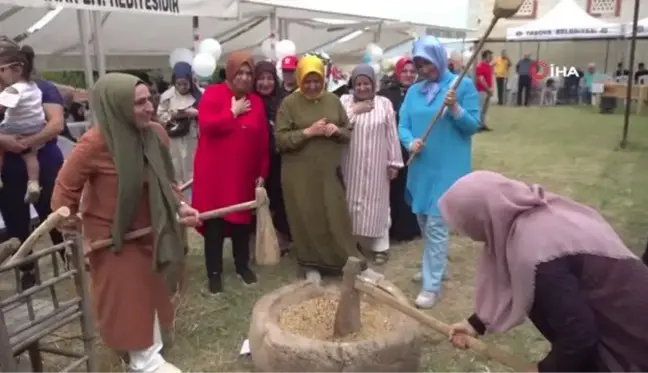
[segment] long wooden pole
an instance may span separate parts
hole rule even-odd
[[[462,80],[466,75],[468,71],[477,58],[481,49],[496,25],[500,17],[494,16],[483,36],[478,43],[471,56],[460,75],[455,79],[450,89],[451,90],[456,90]],[[426,140],[429,136],[433,127],[446,112],[447,108],[444,104],[443,107],[437,113],[426,129],[421,139],[421,140],[424,145]],[[413,162],[417,155],[422,149],[421,147],[418,151],[412,151],[409,159],[406,166],[409,166]]]
[[[442,321],[438,320],[433,317],[418,310],[408,304],[401,302],[391,295],[374,285],[361,280],[356,280],[355,285],[355,289],[370,296],[381,303],[399,311],[409,316],[432,329],[448,336],[450,332],[450,326]],[[467,337],[468,343],[468,347],[472,350],[484,356],[489,359],[499,362],[513,369],[518,372],[527,372],[532,371],[537,368],[530,363],[495,346],[491,346],[477,339],[471,337]]]

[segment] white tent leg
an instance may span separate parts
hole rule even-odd
[[[84,60],[84,70],[85,74],[86,86],[90,90],[94,84],[93,69],[92,59],[90,54],[89,37],[89,19],[87,11],[81,10],[77,10],[77,17],[83,58]]]
[[[101,12],[97,11],[92,11],[92,25],[94,38],[93,39],[93,43],[95,59],[98,70],[99,76],[102,76],[106,74],[106,65],[105,52],[103,46],[103,36],[101,21],[102,23],[102,16]]]
[[[194,54],[197,54],[199,50],[200,40],[201,39],[200,34],[200,26],[199,17],[197,16],[193,16],[192,19],[192,26],[193,44],[193,48]]]
[[[376,30],[373,35],[373,42],[378,45],[379,44],[381,40],[382,28],[382,23],[383,22],[379,23]]]
[[[277,38],[277,34],[281,31],[278,30],[278,20],[276,14],[274,10],[270,12],[269,16],[270,34]]]

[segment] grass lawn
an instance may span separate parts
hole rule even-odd
[[[626,150],[617,150],[621,133],[622,119],[621,115],[600,115],[585,109],[564,107],[550,108],[508,108],[492,107],[488,123],[495,131],[475,136],[474,168],[498,171],[508,176],[542,184],[551,191],[566,195],[600,210],[634,251],[640,252],[648,236],[648,122],[645,118],[633,119],[630,135],[630,144]],[[246,288],[234,277],[230,254],[226,262],[226,293],[216,298],[204,298],[200,293],[205,283],[201,238],[195,234],[189,259],[191,270],[191,286],[177,317],[175,346],[168,352],[168,359],[185,371],[248,371],[252,369],[250,359],[238,357],[239,348],[248,331],[248,320],[255,301],[264,294],[294,280],[294,264],[289,258],[276,267],[259,269],[260,282],[256,287]],[[480,247],[463,238],[453,236],[451,240],[449,273],[439,305],[429,312],[433,316],[449,323],[460,320],[471,313],[472,307],[477,253]],[[427,371],[502,371],[508,368],[485,360],[472,353],[453,349],[444,336],[430,331],[424,349],[422,368]],[[413,298],[418,293],[418,286],[409,280],[416,271],[421,256],[422,242],[393,247],[392,260],[384,268],[387,277]],[[486,338],[490,342],[533,361],[541,358],[548,347],[532,326],[524,325],[504,335]],[[102,370],[121,370],[115,358],[106,351],[101,350]]]

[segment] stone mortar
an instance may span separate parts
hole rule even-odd
[[[350,342],[336,342],[311,339],[284,331],[280,328],[279,321],[282,311],[291,306],[328,293],[338,293],[338,287],[319,287],[307,282],[300,282],[295,284],[288,285],[266,295],[257,302],[253,310],[250,327],[249,338],[252,360],[257,370],[265,372],[416,372],[419,368],[421,349],[421,337],[418,322],[394,310],[389,310],[390,320],[394,326],[393,330],[377,336],[373,339]],[[394,294],[399,300],[408,301],[402,292],[395,290]],[[365,301],[375,303],[368,296]]]

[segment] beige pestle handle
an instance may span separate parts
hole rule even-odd
[[[258,207],[263,201],[258,202],[255,200],[221,208],[205,212],[200,214],[200,220],[207,220],[212,219],[233,213],[249,210]],[[153,231],[152,227],[147,227],[135,230],[128,233],[124,236],[124,240],[132,240],[151,234]],[[110,247],[113,243],[112,239],[97,240],[89,245],[92,250]]]
[[[416,309],[410,305],[401,302],[391,295],[382,290],[376,286],[361,280],[356,280],[355,287],[358,291],[365,293],[372,297],[376,300],[409,316],[423,324],[447,336],[450,334],[450,326]],[[534,365],[520,358],[494,346],[490,346],[479,340],[468,336],[468,345],[470,349],[492,360],[494,360],[511,368],[518,372],[532,371],[537,369]]]

